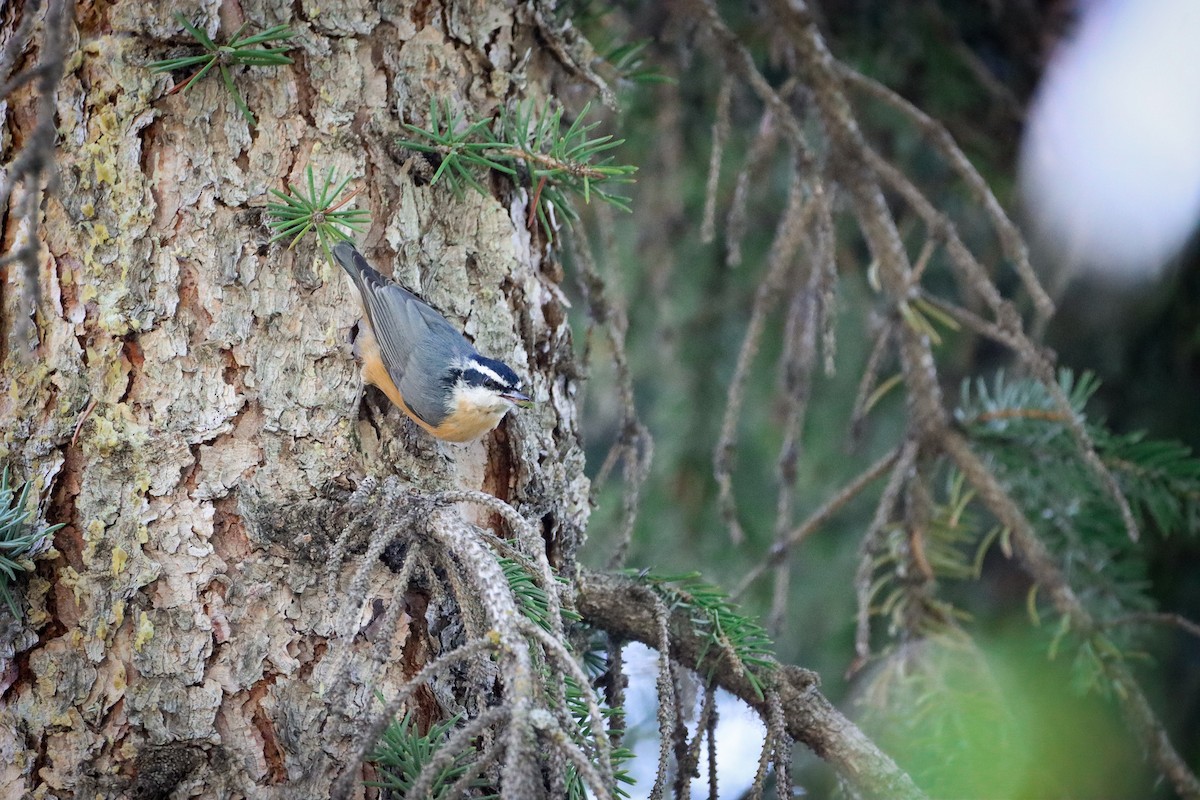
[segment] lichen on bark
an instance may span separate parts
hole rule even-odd
[[[412,633],[453,638],[444,588],[432,584],[403,607],[422,608],[422,619],[401,618],[393,645],[405,655],[371,686],[352,670],[348,707],[333,721],[316,677],[333,641],[354,634],[377,602],[406,604],[404,590],[382,563],[372,569],[364,597],[343,596],[357,565],[351,560],[337,571],[333,595],[325,593],[326,556],[346,518],[345,499],[365,476],[394,476],[418,490],[484,489],[537,520],[559,568],[570,573],[587,515],[587,486],[577,437],[569,335],[550,267],[529,238],[519,197],[464,195],[415,183],[391,147],[402,120],[420,120],[434,97],[487,114],[522,93],[540,94],[549,84],[517,6],[501,2],[312,5],[276,2],[148,4],[126,1],[76,7],[70,59],[57,95],[59,189],[46,198],[41,230],[42,294],[34,342],[4,341],[0,406],[3,454],[48,492],[59,557],[42,561],[27,589],[27,627],[6,627],[0,652],[7,686],[0,718],[0,783],[37,796],[269,796],[302,784],[317,797],[343,768],[355,713],[376,709],[372,693],[397,687],[424,656]],[[375,223],[359,245],[381,269],[421,292],[488,355],[504,359],[529,379],[538,407],[510,416],[493,436],[467,446],[435,444],[371,391],[358,406],[359,377],[348,343],[360,312],[351,291],[311,245],[269,246],[263,215],[268,189],[299,181],[309,163],[354,175]],[[186,50],[176,10],[220,40],[244,21],[259,29],[286,22],[296,33],[293,67],[235,71],[235,81],[260,124],[251,130],[216,78],[167,97],[168,79],[148,72],[145,64]],[[361,609],[350,632],[338,627],[347,604]],[[5,296],[3,324],[10,331],[20,308]],[[490,514],[464,511],[475,524],[496,525]],[[30,118],[15,113],[9,122],[18,133]]]

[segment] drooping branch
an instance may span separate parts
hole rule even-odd
[[[881,282],[893,303],[905,301],[911,289],[910,268],[897,230],[878,183],[868,164],[866,145],[841,88],[837,66],[808,12],[782,0],[772,3],[777,17],[787,25],[814,91],[824,125],[842,161],[841,166],[859,224],[880,267]],[[900,355],[909,392],[910,419],[916,432],[951,458],[981,495],[983,502],[1012,532],[1024,567],[1040,585],[1049,588],[1061,613],[1069,617],[1075,630],[1092,631],[1096,625],[1015,502],[960,435],[950,428],[942,401],[929,340],[910,326],[900,327]],[[1107,660],[1104,666],[1112,682],[1123,689],[1116,694],[1126,715],[1163,774],[1169,778],[1182,797],[1200,797],[1200,782],[1168,740],[1164,729],[1126,665],[1118,660]],[[1078,423],[1072,426],[1082,454],[1110,488],[1133,537],[1137,530],[1126,500],[1108,470],[1102,466],[1089,437]],[[1048,386],[1059,405],[1067,405],[1066,399],[1051,374]],[[1040,357],[1031,366],[1038,370]]]
[[[898,447],[884,455],[860,475],[845,486],[818,508],[801,524],[775,543],[764,559],[746,574],[736,590],[731,593],[732,597],[737,598],[770,567],[784,560],[794,547],[800,544],[871,484],[891,468],[900,453]]]
[[[791,48],[800,82],[810,90],[810,109],[825,136],[828,167],[873,258],[872,274],[890,317],[888,332],[872,357],[874,371],[888,344],[895,345],[907,398],[907,436],[927,460],[943,456],[961,472],[984,506],[1014,535],[1013,544],[1023,568],[1050,596],[1073,630],[1088,635],[1096,626],[1058,564],[1006,488],[951,424],[927,326],[915,324],[910,304],[923,302],[962,325],[1008,345],[1025,368],[1036,377],[1063,414],[1080,456],[1107,490],[1119,510],[1130,538],[1136,540],[1139,530],[1130,505],[1111,471],[1101,462],[1092,439],[1076,416],[1056,379],[1052,357],[1028,336],[1014,304],[1001,296],[981,260],[959,236],[951,221],[905,174],[876,153],[867,142],[844,88],[849,81],[868,98],[891,105],[907,117],[960,177],[988,217],[1004,251],[1034,301],[1040,319],[1053,309],[1029,267],[1024,243],[987,186],[940,125],[892,93],[851,72],[831,54],[810,10],[801,0],[771,0],[765,14]],[[773,115],[782,137],[808,169],[814,164],[811,128],[765,79],[744,44],[724,23],[711,0],[688,0],[729,73],[738,75]],[[920,268],[914,268],[884,191],[893,191],[927,224],[929,240],[943,245],[965,295],[984,298],[992,320],[953,304],[933,303],[920,284]],[[1125,663],[1111,658],[1104,666],[1120,703],[1144,747],[1181,795],[1196,798],[1200,783],[1173,747]],[[928,485],[911,487],[911,497],[928,499]],[[919,474],[911,480],[928,481]]]
[[[1038,537],[1024,514],[980,458],[972,451],[964,437],[948,428],[941,437],[942,448],[980,493],[981,500],[1009,531],[1014,552],[1025,571],[1041,586],[1047,589],[1056,607],[1070,622],[1072,629],[1086,636],[1096,630],[1096,622],[1071,587],[1067,577]],[[1114,686],[1120,687],[1116,694],[1120,707],[1143,745],[1180,796],[1193,799],[1200,798],[1200,781],[1175,748],[1128,665],[1120,658],[1105,658],[1101,663],[1105,673]]]
[[[818,690],[816,675],[806,670],[776,663],[773,675],[788,734],[825,760],[862,796],[916,800],[925,796],[908,775],[870,741],[857,726],[838,711]],[[658,597],[643,585],[629,578],[583,571],[577,580],[577,606],[585,621],[624,639],[639,641],[652,647],[659,647]],[[714,654],[705,637],[698,633],[686,612],[678,609],[669,616],[670,656],[686,667],[710,675],[714,684],[729,691],[768,719],[771,713],[768,697],[760,697],[749,678],[726,658]]]
[[[653,440],[649,431],[639,418],[634,400],[633,380],[625,347],[625,332],[627,324],[623,308],[610,298],[606,280],[601,274],[586,241],[578,242],[573,238],[568,241],[575,261],[579,267],[578,284],[587,304],[589,319],[589,336],[595,330],[607,339],[616,372],[616,383],[622,415],[620,431],[593,483],[593,492],[602,486],[618,461],[624,464],[623,521],[615,550],[609,560],[609,567],[616,568],[623,565],[630,546],[637,515],[641,490],[648,478],[653,450]]]
[[[336,591],[337,596],[363,597],[367,574],[378,568],[382,551],[393,544],[403,557],[387,561],[394,571],[392,607],[404,608],[409,584],[421,564],[427,577],[435,571],[460,610],[466,642],[449,655],[429,662],[389,698],[384,711],[358,727],[352,757],[333,787],[333,797],[348,796],[360,771],[356,765],[372,752],[386,726],[421,686],[442,673],[444,665],[471,661],[479,664],[495,657],[500,690],[486,679],[476,690],[489,710],[463,724],[442,746],[448,751],[420,770],[417,785],[434,780],[437,765],[454,758],[479,731],[495,730],[487,759],[502,761],[498,768],[505,797],[537,797],[543,769],[561,776],[569,764],[595,796],[609,796],[616,782],[610,729],[590,681],[567,642],[563,627],[564,606],[560,592],[569,600],[568,585],[559,580],[546,559],[543,543],[535,528],[512,505],[477,491],[454,490],[425,494],[409,491],[395,478],[379,481],[365,479],[349,501],[356,514],[334,547],[334,552],[349,554],[348,540],[360,530],[369,534],[365,550],[350,580],[350,591]],[[352,681],[346,667],[359,638],[353,622],[363,610],[355,602],[346,606],[324,675],[329,690],[330,721],[336,724],[361,711],[342,701]],[[456,508],[461,504],[479,505],[499,515],[516,536],[507,542],[466,522]],[[514,583],[501,564],[501,553],[513,558],[526,583]],[[377,661],[389,657],[391,635],[383,647],[376,647]],[[567,703],[568,687],[579,689],[573,704]],[[530,604],[541,604],[541,613],[531,613]],[[582,708],[583,721],[572,718]]]
[[[909,118],[947,162],[972,193],[979,207],[983,209],[991,221],[1004,250],[1034,303],[1041,323],[1054,313],[1054,305],[1036,277],[1030,261],[1027,246],[1017,227],[1002,208],[994,193],[954,140],[946,127],[888,88],[839,62],[836,66],[839,76],[849,84],[898,110]]]
[[[767,316],[777,301],[812,212],[816,210],[816,204],[806,201],[801,173],[797,168],[792,179],[788,204],[780,219],[770,253],[767,275],[757,289],[749,323],[743,339],[733,377],[729,384],[720,437],[714,450],[713,467],[719,490],[718,502],[733,544],[738,545],[746,538],[738,522],[732,484],[732,466],[745,387],[762,338]]]

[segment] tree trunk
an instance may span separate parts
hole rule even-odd
[[[69,26],[67,67],[57,95],[58,187],[43,203],[39,281],[42,299],[32,328],[19,325],[29,291],[4,293],[0,408],[5,462],[43,491],[49,521],[67,523],[24,587],[25,620],[0,624],[0,789],[12,797],[216,797],[321,796],[352,763],[349,740],[385,696],[455,635],[438,587],[396,597],[395,575],[376,562],[361,596],[347,594],[358,565],[340,560],[334,546],[351,514],[346,499],[365,476],[395,476],[415,490],[482,489],[539,520],[553,562],[570,573],[589,506],[576,427],[569,333],[550,265],[527,229],[523,194],[501,200],[415,183],[395,142],[404,121],[423,121],[434,100],[478,117],[519,96],[544,96],[556,66],[539,53],[536,12],[512,0],[375,4],[362,0],[292,3],[275,0],[151,3],[80,3]],[[370,261],[425,296],[488,355],[505,360],[526,378],[537,407],[510,414],[497,431],[473,445],[438,444],[372,390],[356,405],[361,383],[349,342],[361,311],[350,288],[309,239],[293,250],[269,243],[264,211],[270,188],[303,184],[310,163],[319,181],[330,166],[363,189],[354,202],[373,216],[358,244]],[[234,67],[233,78],[259,124],[250,128],[214,71],[186,91],[166,96],[172,80],[147,70],[148,62],[200,50],[172,16],[178,10],[222,44],[245,21],[248,34],[285,22],[294,32],[291,67]],[[350,669],[345,714],[328,708],[331,653],[348,645],[355,660],[379,646],[360,633],[374,613],[406,602],[387,670]],[[26,86],[8,98],[6,147],[15,147],[33,126],[35,92]],[[3,33],[11,35],[23,14],[17,3],[3,11]],[[10,218],[4,231],[6,248],[23,235]]]

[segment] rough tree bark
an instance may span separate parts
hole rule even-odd
[[[330,548],[345,521],[345,499],[364,475],[396,475],[420,490],[482,489],[539,518],[554,563],[570,571],[587,512],[587,486],[577,439],[569,335],[553,272],[526,230],[523,198],[461,197],[414,181],[394,145],[402,120],[423,120],[432,99],[486,114],[513,98],[546,95],[552,75],[567,89],[572,80],[547,52],[534,9],[513,0],[393,3],[261,0],[152,3],[120,0],[77,5],[57,105],[59,189],[44,202],[40,258],[41,306],[28,336],[19,335],[24,294],[4,293],[0,411],[3,458],[47,495],[50,522],[67,522],[27,586],[26,621],[0,624],[0,785],[9,797],[228,797],[321,796],[344,767],[354,717],[327,717],[321,687],[331,641],[358,632],[337,629],[345,604],[391,602],[390,572],[379,565],[364,597],[327,596],[323,577]],[[349,288],[309,243],[291,251],[269,244],[263,214],[268,188],[299,182],[308,164],[355,175],[374,222],[359,244],[374,263],[422,292],[488,354],[506,360],[529,379],[537,407],[511,415],[494,434],[471,446],[436,445],[372,392],[356,406],[360,382],[348,342],[360,312]],[[235,70],[235,81],[260,124],[249,128],[215,74],[169,97],[170,82],[145,64],[192,49],[172,14],[178,10],[221,42],[245,20],[252,31],[287,22],[296,33],[291,68]],[[395,635],[404,656],[376,686],[352,671],[352,706],[364,710],[420,662],[431,645],[423,613],[437,593],[407,598],[410,613]],[[32,129],[34,94],[27,86],[9,99],[7,147]],[[11,33],[23,15],[18,2],[3,10],[3,30]],[[8,221],[5,248],[22,234]],[[337,584],[344,590],[352,570],[343,566]]]

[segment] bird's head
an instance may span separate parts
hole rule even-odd
[[[521,381],[514,371],[503,362],[474,354],[460,363],[454,371],[451,401],[451,410],[469,410],[485,414],[493,413],[501,415],[515,406],[528,407],[533,404],[531,398],[521,391]]]

